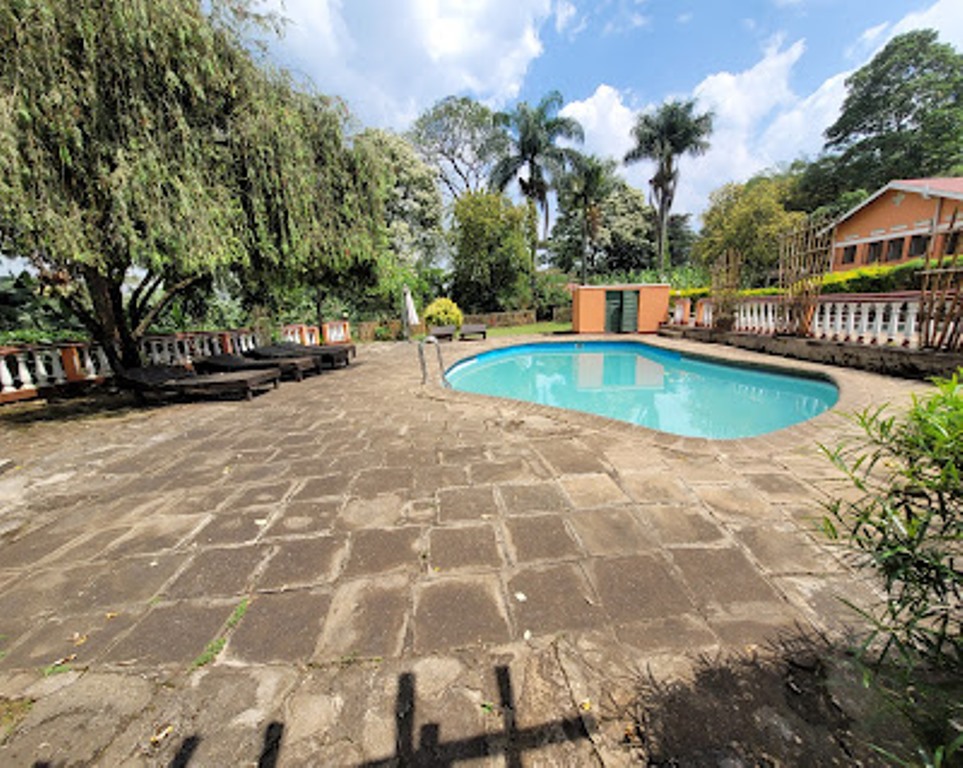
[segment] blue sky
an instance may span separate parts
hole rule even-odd
[[[535,103],[549,90],[558,89],[567,101],[563,112],[580,120],[586,131],[586,150],[620,159],[631,145],[629,132],[637,114],[672,98],[693,98],[716,115],[712,147],[704,157],[683,159],[675,212],[702,213],[712,190],[729,181],[742,181],[760,170],[820,151],[823,130],[835,120],[845,94],[844,77],[867,62],[892,36],[919,27],[937,28],[941,39],[963,52],[963,0],[596,0],[282,0],[265,0],[265,7],[278,9],[289,21],[285,36],[273,46],[275,58],[324,93],[342,96],[360,125],[405,130],[419,113],[447,94],[470,95],[497,109],[508,109],[520,99]],[[621,170],[629,182],[645,191],[652,170],[643,163]]]

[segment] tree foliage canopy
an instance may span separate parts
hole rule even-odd
[[[854,185],[875,189],[894,179],[922,177],[943,173],[963,161],[963,57],[949,45],[938,43],[935,30],[916,30],[893,38],[871,61],[846,79],[847,93],[839,118],[825,131],[827,151],[840,153],[838,160],[848,181],[846,188],[851,189]]]
[[[454,207],[452,298],[463,308],[471,312],[481,312],[516,309],[530,301],[528,282],[530,260],[526,248],[530,220],[525,206],[515,206],[503,195],[491,193],[467,193],[460,197]]]
[[[342,272],[384,247],[380,203],[370,168],[343,144],[340,114],[328,99],[296,92],[285,78],[257,65],[239,39],[237,25],[213,22],[195,0],[6,0],[0,3],[0,232],[0,246],[6,254],[27,258],[48,288],[58,293],[102,345],[115,366],[138,365],[137,341],[183,289],[223,269],[238,269],[251,301],[268,300],[276,284],[286,285],[292,276],[321,278]],[[217,18],[231,18],[221,3],[214,3]],[[248,15],[246,4],[230,6]]]
[[[695,114],[695,102],[691,100],[683,102],[677,101],[666,102],[654,113],[641,113],[631,132],[635,145],[625,156],[624,162],[631,163],[646,159],[656,162],[656,171],[650,182],[656,206],[659,259],[663,273],[668,270],[668,250],[667,239],[669,218],[679,178],[678,158],[685,154],[697,155],[705,153],[709,146],[708,138],[712,131],[713,113]]]
[[[864,196],[894,179],[963,174],[963,57],[948,45],[939,43],[934,30],[917,30],[895,37],[867,64],[846,79],[847,93],[838,120],[825,131],[824,153],[811,162],[797,161],[791,169],[799,176],[789,204],[795,209],[811,212],[843,213],[854,197]]]
[[[468,192],[486,191],[493,166],[498,159],[508,153],[508,138],[495,124],[491,110],[475,100],[465,97],[449,96],[439,101],[417,118],[408,135],[425,160],[437,169],[438,177],[453,200]]]
[[[548,225],[548,194],[553,178],[561,175],[572,160],[574,151],[557,143],[562,139],[579,142],[584,140],[583,129],[577,121],[557,114],[563,103],[562,95],[557,91],[551,91],[533,108],[526,102],[520,102],[511,113],[496,113],[494,121],[505,129],[508,140],[508,150],[497,162],[491,172],[491,184],[497,191],[503,191],[517,178],[522,195],[544,210],[546,229]]]
[[[742,280],[746,286],[770,285],[776,279],[779,259],[779,235],[799,223],[806,216],[797,212],[788,212],[784,206],[794,181],[788,175],[756,176],[745,184],[729,183],[710,194],[710,204],[703,216],[703,227],[696,251],[703,263],[710,264],[721,254],[731,250],[741,254]]]
[[[601,201],[598,208],[598,227],[592,247],[588,251],[587,275],[609,273],[628,273],[650,268],[655,265],[656,254],[653,212],[643,193],[616,178],[610,191]],[[552,265],[570,273],[581,263],[583,251],[583,216],[577,207],[563,207],[556,221],[549,244]]]
[[[602,218],[602,204],[616,186],[615,162],[590,155],[575,154],[572,159],[571,168],[557,180],[559,204],[560,208],[573,213],[580,219],[581,239],[581,279],[584,285],[587,278],[588,263],[597,247]]]

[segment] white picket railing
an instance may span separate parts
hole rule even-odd
[[[913,347],[917,346],[919,333],[919,293],[915,291],[881,294],[834,294],[819,296],[807,335],[814,338],[874,345],[895,345]],[[733,330],[738,332],[771,335],[780,330],[779,308],[781,297],[749,297],[736,306]],[[712,299],[699,299],[693,312],[690,300],[677,301],[670,318],[670,325],[711,327],[713,323]]]

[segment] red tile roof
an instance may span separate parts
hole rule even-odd
[[[956,196],[963,195],[963,177],[932,177],[917,179],[895,180],[890,184],[911,187],[920,191],[929,191],[938,195],[943,194]]]

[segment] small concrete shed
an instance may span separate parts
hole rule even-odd
[[[578,286],[573,289],[573,330],[577,333],[656,333],[660,323],[668,319],[670,284],[619,284],[621,285]]]

